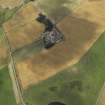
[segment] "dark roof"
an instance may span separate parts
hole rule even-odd
[[[59,102],[53,102],[49,104],[47,105],[66,105],[66,104]]]

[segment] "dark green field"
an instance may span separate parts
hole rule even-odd
[[[53,77],[48,79],[49,80],[44,81],[39,84],[35,86],[35,85],[30,87],[26,90],[24,92],[24,97],[26,101],[27,102],[31,105],[49,105],[47,104],[53,101],[60,101],[66,103],[66,105],[95,105],[97,98],[102,87],[105,81],[105,42],[105,34],[103,34],[100,38],[95,44],[89,51],[80,61],[80,62],[73,66]]]
[[[9,75],[8,68],[6,67],[2,69],[0,69],[0,105],[16,105],[16,103],[14,97],[13,90],[12,89],[12,85]]]

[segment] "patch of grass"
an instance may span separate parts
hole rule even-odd
[[[3,38],[4,34],[3,28],[1,27],[0,27],[0,42]]]
[[[38,53],[42,50],[44,46],[43,45],[43,41],[41,40],[40,39],[37,43],[36,41],[26,46],[19,49],[14,52],[14,57],[15,61],[19,61],[24,59],[28,57],[34,55],[32,54],[37,54]]]
[[[0,66],[6,65],[8,62],[8,51],[6,43],[4,39],[4,32],[2,27],[0,27]],[[5,53],[5,57],[4,55]]]
[[[16,103],[14,97],[12,86],[11,81],[9,75],[8,69],[9,68],[5,67],[4,68],[0,70],[0,105],[16,105]]]
[[[4,8],[6,9],[4,9],[0,7],[0,66],[4,65],[8,63],[8,54],[7,49],[7,45],[4,39],[4,31],[2,26],[4,22],[5,22],[13,17],[13,16],[20,7],[17,7],[13,9]],[[5,56],[3,55],[4,53],[5,55]],[[6,55],[7,55],[7,56],[6,56]]]
[[[53,101],[59,101],[63,102],[67,105],[95,105],[97,99],[100,91],[105,81],[105,42],[105,32],[94,45],[84,56],[80,61],[80,62],[73,66],[68,68],[62,72],[51,78],[42,82],[37,85],[32,86],[28,88],[28,89],[24,91],[24,97],[26,101],[27,102],[31,105],[49,105],[47,104]]]
[[[3,23],[7,21],[13,17],[13,16],[20,7],[12,8],[14,9],[2,8],[0,6],[0,40],[4,34],[2,24],[3,26]]]
[[[62,19],[66,16],[69,15],[71,10],[70,10],[70,6],[72,9],[72,5],[76,2],[77,2],[77,0],[73,1],[75,0],[38,0],[39,5],[42,10],[51,18],[56,22],[60,21]],[[68,6],[69,8],[67,8],[67,4]]]

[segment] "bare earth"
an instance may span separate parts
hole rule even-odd
[[[49,50],[47,51],[43,50],[43,51],[19,62],[17,64],[16,62],[16,67],[19,74],[19,75],[23,88],[27,88],[30,85],[36,84],[58,73],[63,70],[67,67],[72,65],[78,62],[80,59],[89,49],[100,36],[105,30],[105,12],[103,9],[105,6],[105,0],[95,1],[97,0],[85,0],[83,4],[82,2],[79,8],[74,11],[68,16],[66,17],[57,25],[60,30],[64,35],[65,36],[65,40],[61,43],[55,46]]]
[[[6,7],[12,8],[16,7],[22,4],[24,2],[21,0],[0,0],[0,6],[4,8],[8,8]]]

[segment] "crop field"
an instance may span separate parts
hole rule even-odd
[[[105,59],[103,59],[105,56],[104,51],[105,53],[105,35],[104,33],[89,51],[88,51],[78,63],[71,67],[65,68],[67,69],[50,78],[46,80],[39,83],[39,84],[28,87],[25,91],[24,89],[24,96],[27,103],[34,105],[34,104],[39,105],[48,105],[48,103],[55,101],[59,101],[64,103],[67,105],[95,105],[97,99],[99,95],[101,89],[105,81]]]
[[[3,8],[9,8],[7,7],[12,8],[19,6],[21,3],[22,5],[22,0],[0,0],[0,6]]]
[[[8,68],[6,67],[2,68],[4,69],[0,69],[0,105],[16,105],[16,103],[14,97],[14,96],[12,88],[12,84],[9,76]]]
[[[37,54],[33,54],[33,55],[26,58],[16,63],[16,67],[19,74],[19,75],[23,88],[26,88],[31,85],[36,84],[37,84],[42,81],[47,79],[52,76],[60,72],[66,68],[78,62],[83,55],[87,52],[94,43],[101,35],[105,30],[105,23],[104,25],[105,18],[103,14],[104,12],[102,8],[98,8],[100,4],[100,2],[96,3],[93,9],[89,10],[85,9],[85,5],[87,9],[87,5],[92,8],[93,6],[89,1],[87,4],[83,3],[83,6],[81,3],[81,9],[80,7],[77,9],[70,15],[66,17],[61,21],[57,24],[58,29],[63,33],[65,38],[64,41],[58,44],[49,50],[45,50],[41,51]],[[86,11],[87,14],[87,10],[90,14],[92,14],[87,17],[84,16],[85,12],[81,12],[83,11],[82,10]],[[93,13],[96,12],[95,14]],[[105,5],[104,3],[103,5]],[[79,11],[80,9],[81,11]],[[93,19],[90,19],[91,18]]]
[[[70,14],[71,10],[72,10],[78,6],[78,3],[79,5],[81,0],[36,0],[37,3],[42,10],[43,12],[44,10],[45,14],[47,14],[51,19],[57,23],[69,14]]]
[[[37,18],[37,17],[39,13],[39,11],[37,7],[34,7],[32,3],[28,3],[19,10],[14,17],[4,24],[4,28],[7,36],[11,45],[12,49],[15,50],[19,48],[24,47],[26,45],[31,44],[31,43],[39,38],[40,38],[40,34],[44,31],[44,25],[36,21],[35,18]]]

